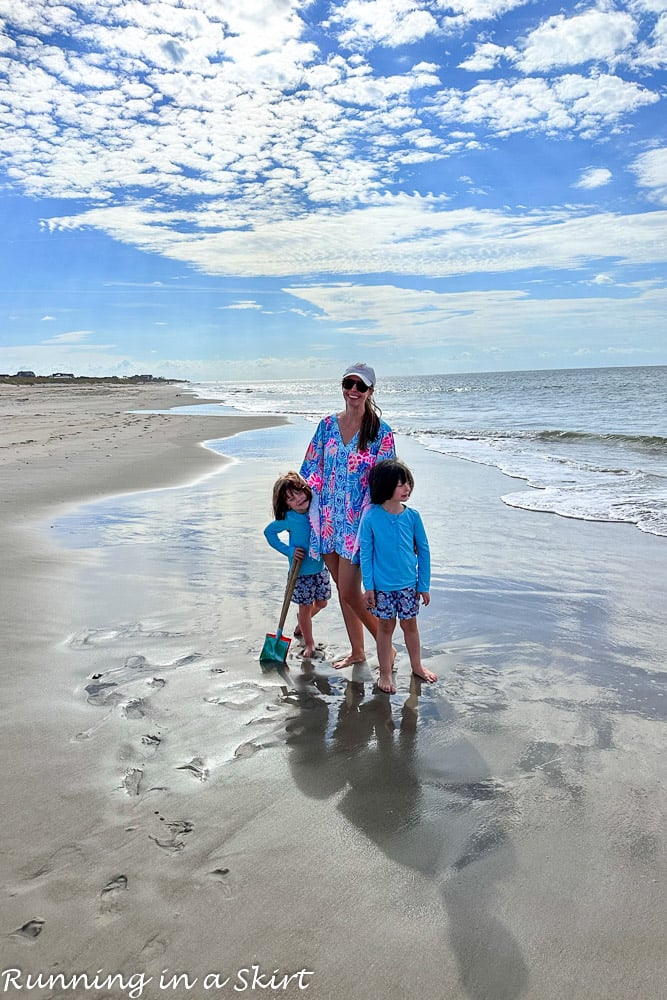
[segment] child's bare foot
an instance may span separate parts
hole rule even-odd
[[[365,662],[365,655],[362,651],[361,655],[356,655],[352,652],[343,658],[333,663],[334,669],[341,669]]]
[[[429,683],[433,683],[438,680],[438,676],[434,673],[426,668],[421,663],[415,668],[413,668],[412,673],[420,679]]]
[[[381,671],[377,683],[377,687],[383,692],[391,694],[396,693],[396,688],[393,681],[391,670],[387,671],[388,672]]]

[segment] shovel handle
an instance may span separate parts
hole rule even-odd
[[[297,557],[295,554],[292,558],[291,567],[286,586],[285,594],[278,626],[278,633],[281,633],[285,623],[289,608],[289,605],[292,597],[302,561],[302,557]]]

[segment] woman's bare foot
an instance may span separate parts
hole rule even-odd
[[[393,681],[391,670],[387,672],[381,672],[377,684],[380,691],[391,694],[396,693],[396,688]]]
[[[333,667],[338,670],[365,662],[366,658],[364,653],[362,652],[360,656],[353,653],[349,654],[343,658],[334,662]]]
[[[412,673],[420,679],[429,683],[433,683],[438,680],[438,676],[434,673],[426,668],[420,663],[417,668],[413,668]]]

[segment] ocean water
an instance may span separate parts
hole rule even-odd
[[[512,479],[525,481],[526,490],[517,490],[515,482],[503,500],[507,505],[585,520],[629,523],[652,535],[667,537],[667,366],[416,376],[379,377],[375,395],[384,417],[396,432],[415,438],[424,448],[463,460],[495,467]],[[294,415],[316,423],[323,414],[341,409],[342,397],[336,381],[307,380],[192,383],[198,396],[220,400],[220,408],[246,413]]]

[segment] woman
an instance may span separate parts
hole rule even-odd
[[[377,633],[377,620],[368,610],[362,594],[359,560],[358,530],[362,512],[370,503],[368,477],[370,470],[379,460],[396,456],[392,430],[381,418],[381,412],[374,402],[375,371],[364,363],[349,365],[342,377],[342,390],[345,407],[341,412],[327,416],[321,420],[307,450],[300,472],[313,489],[317,502],[311,505],[311,512],[318,511],[319,523],[315,526],[319,533],[321,553],[337,587],[341,609],[351,646],[351,652],[333,665],[338,669],[365,661],[363,625],[375,639]]]

